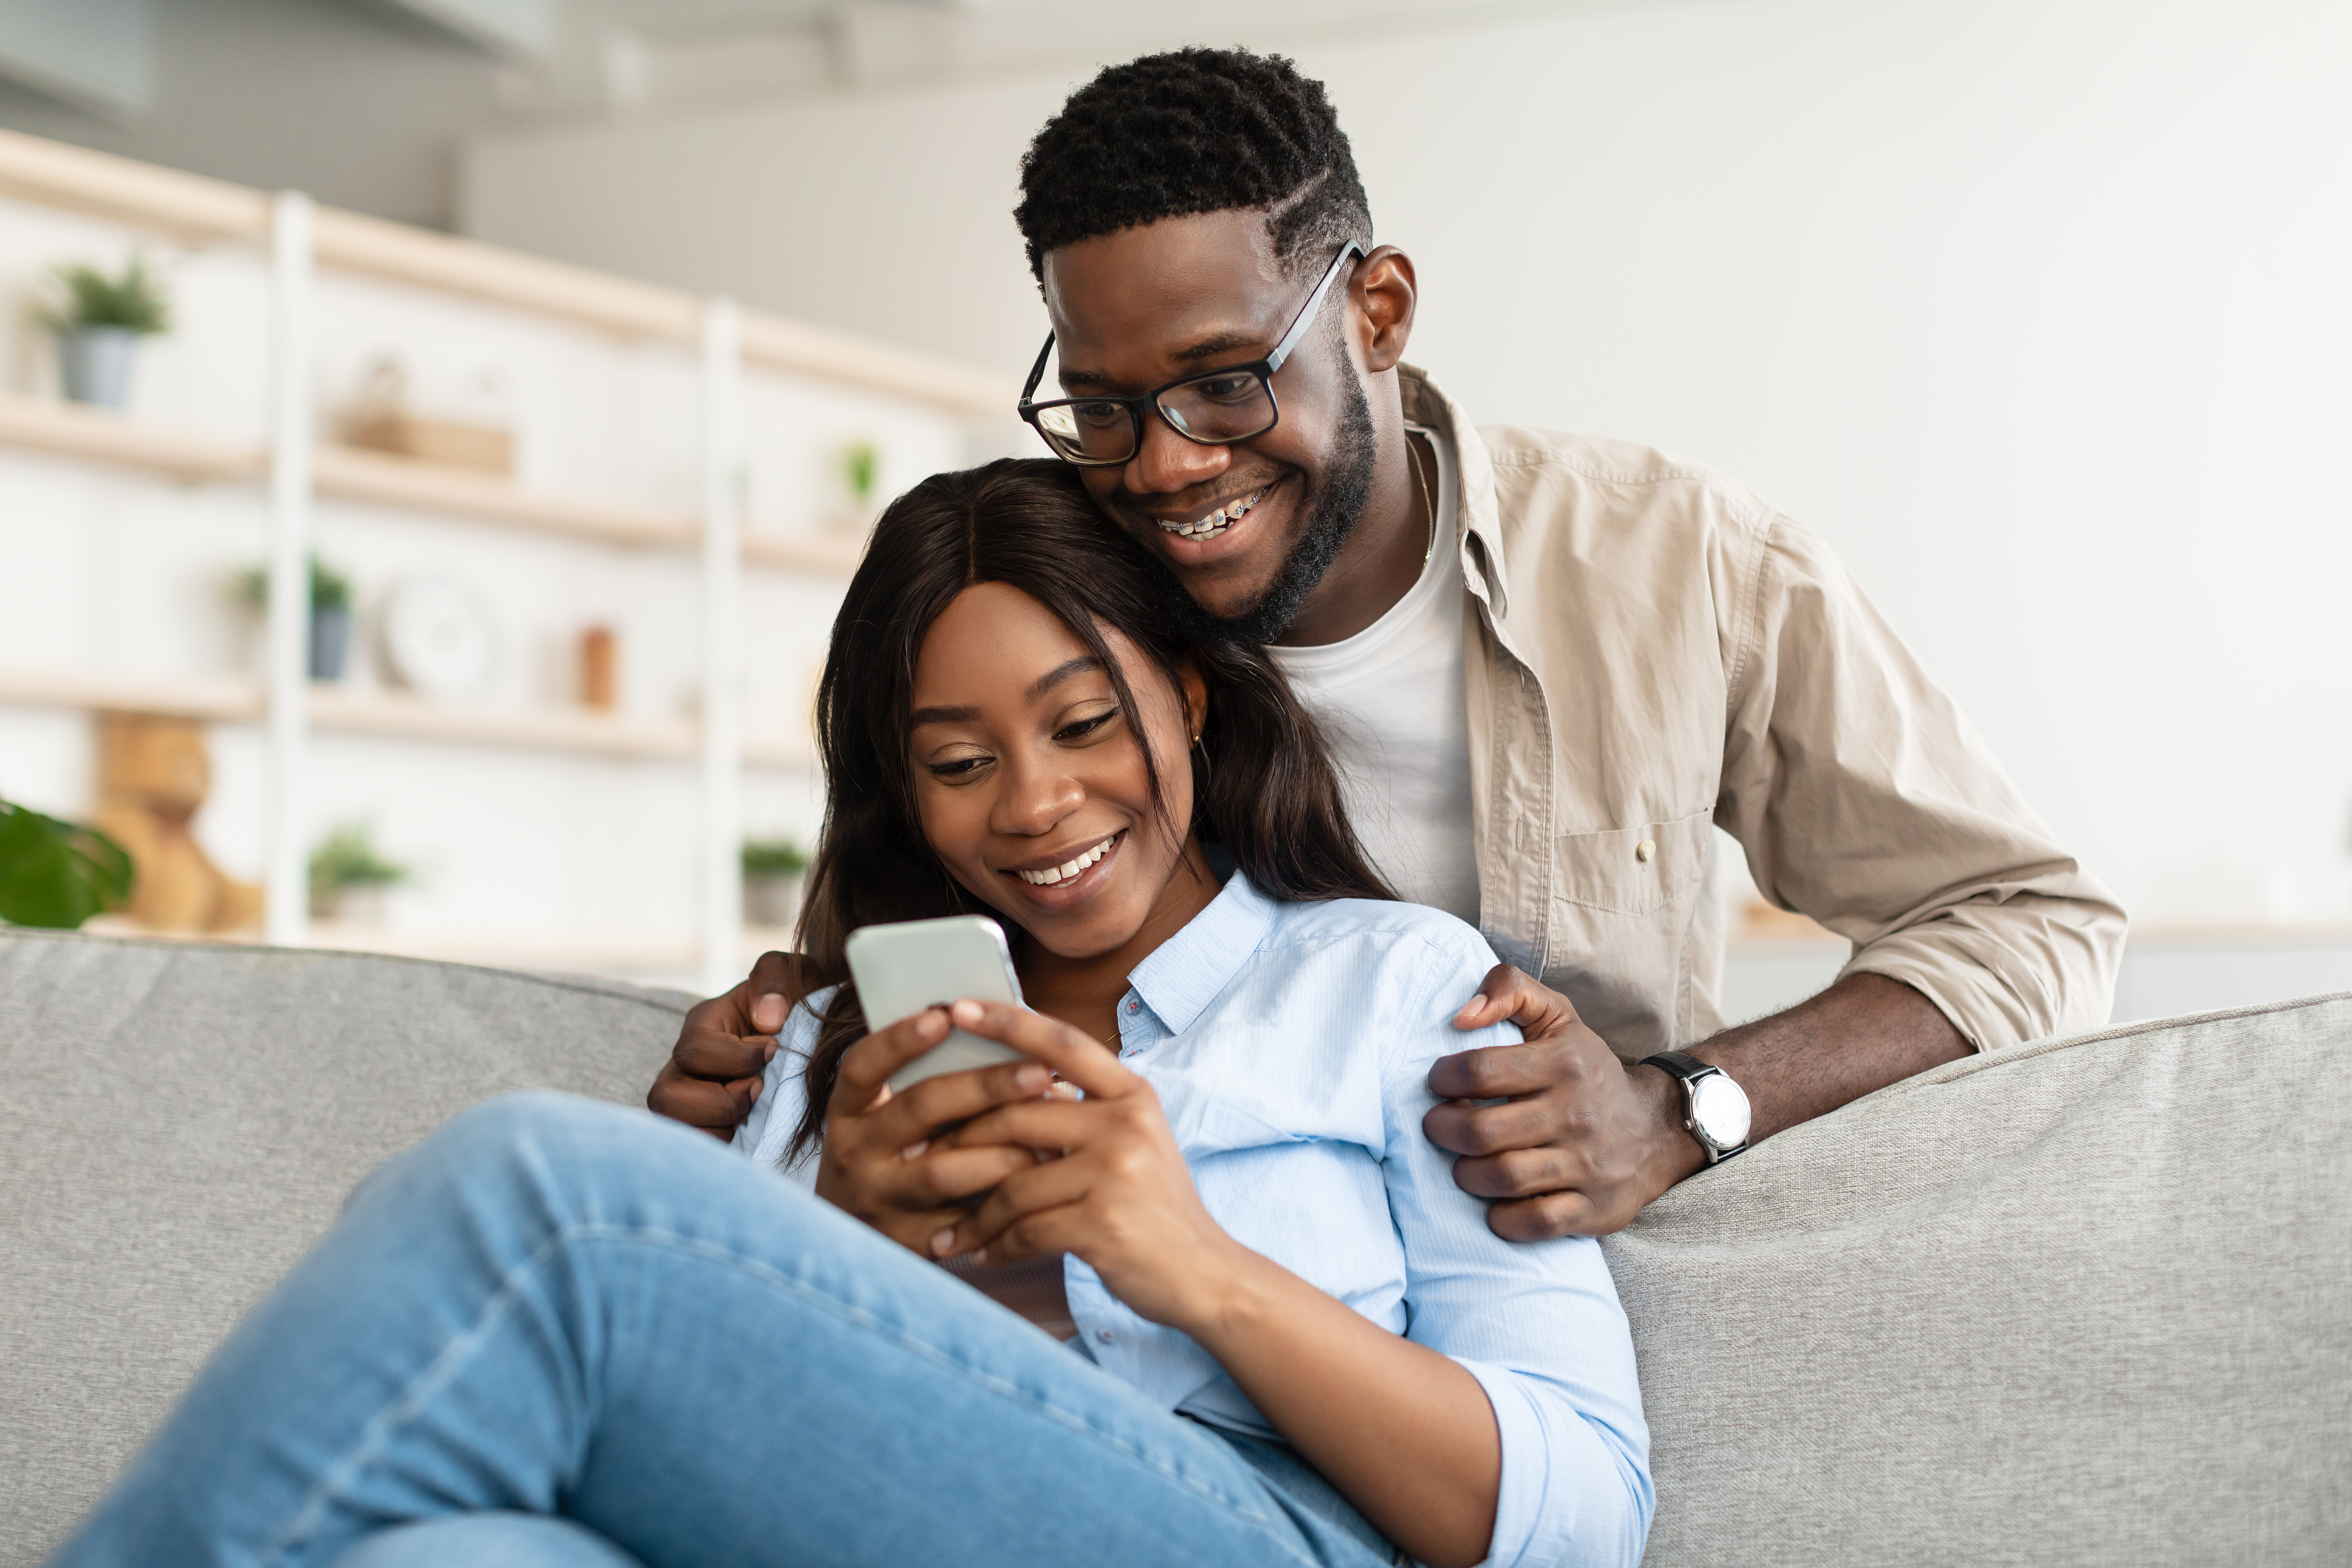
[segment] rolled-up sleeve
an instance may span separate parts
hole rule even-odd
[[[1407,1258],[1407,1337],[1454,1359],[1477,1380],[1492,1406],[1500,1436],[1502,1472],[1487,1568],[1632,1567],[1642,1556],[1655,1499],[1648,1468],[1648,1441],[1629,1328],[1600,1245],[1587,1237],[1533,1243],[1503,1242],[1486,1225],[1486,1205],[1464,1193],[1453,1180],[1452,1156],[1428,1141],[1421,1121],[1436,1102],[1426,1085],[1429,1065],[1448,1051],[1517,1041],[1508,1026],[1464,1036],[1449,1027],[1450,997],[1474,990],[1491,958],[1482,944],[1465,941],[1461,963],[1432,965],[1444,974],[1424,1007],[1426,1027],[1404,1033],[1384,1075],[1389,1147],[1382,1164],[1391,1212]]]
[[[1774,903],[1803,913],[1856,945],[1843,973],[1872,973],[1899,981],[1924,994],[1979,1051],[2105,1025],[2110,1012],[2126,925],[2124,910],[2032,812],[1964,716],[1930,679],[1822,542],[1784,518],[1764,531],[1724,640],[1733,656],[1729,716],[1717,822],[1740,842],[1759,889]]]

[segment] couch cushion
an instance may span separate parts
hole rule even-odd
[[[1685,1183],[1606,1246],[1635,1331],[1660,1499],[1647,1564],[1800,1564],[2345,1563],[2352,1560],[2352,1225],[2344,1217],[2352,1161],[2352,994],[2120,1028],[1965,1060],[1891,1088]]]
[[[637,1104],[675,1037],[688,996],[612,984],[359,955],[110,940],[14,931],[0,932],[0,1565],[37,1563],[124,1464],[220,1337],[327,1225],[357,1177],[467,1104],[505,1089],[546,1086]]]

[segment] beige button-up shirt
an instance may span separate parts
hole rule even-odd
[[[1406,418],[1452,432],[1459,460],[1466,690],[1481,928],[1498,953],[1570,997],[1588,1024],[1627,1059],[1701,1040],[1725,1026],[1718,1003],[1724,931],[1708,870],[1718,824],[1740,843],[1761,893],[1853,942],[1847,973],[1882,973],[1925,994],[1979,1050],[2100,1026],[2108,1018],[2126,928],[2124,911],[2031,811],[1972,728],[1927,675],[1821,541],[1740,486],[1637,445],[1517,427],[1475,429],[1420,371],[1402,372]]]

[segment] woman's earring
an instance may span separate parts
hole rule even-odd
[[[1192,743],[1194,748],[1198,748],[1201,744],[1202,737],[1200,732],[1196,731],[1192,738]]]

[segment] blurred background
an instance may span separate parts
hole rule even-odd
[[[1412,355],[1481,422],[1555,426],[1641,440],[1748,481],[1831,541],[2053,825],[2134,913],[2119,1019],[2352,986],[2352,502],[2337,468],[2352,423],[2352,10],[2333,0],[1207,0],[1184,7],[1078,0],[0,0],[0,797],[66,819],[117,824],[186,863],[186,906],[98,917],[232,931],[299,841],[309,941],[707,984],[773,938],[821,805],[807,772],[806,694],[844,570],[877,502],[931,468],[1028,448],[1006,410],[1045,325],[1011,218],[1021,148],[1067,92],[1104,63],[1189,42],[1281,51],[1328,83],[1357,149],[1381,237],[1414,256],[1424,291]],[[268,746],[262,563],[289,498],[272,387],[298,386],[320,445],[301,500],[334,671],[313,645],[299,766]],[[1719,889],[1733,915],[1732,1010],[1752,1016],[1823,984],[1843,945],[1757,905],[1733,855]],[[273,315],[291,295],[268,197],[291,189],[320,203],[300,365],[272,367]],[[740,643],[717,647],[700,607],[717,583],[740,593]],[[705,549],[713,505],[737,514],[741,543]],[[712,296],[743,307],[714,349]]]

